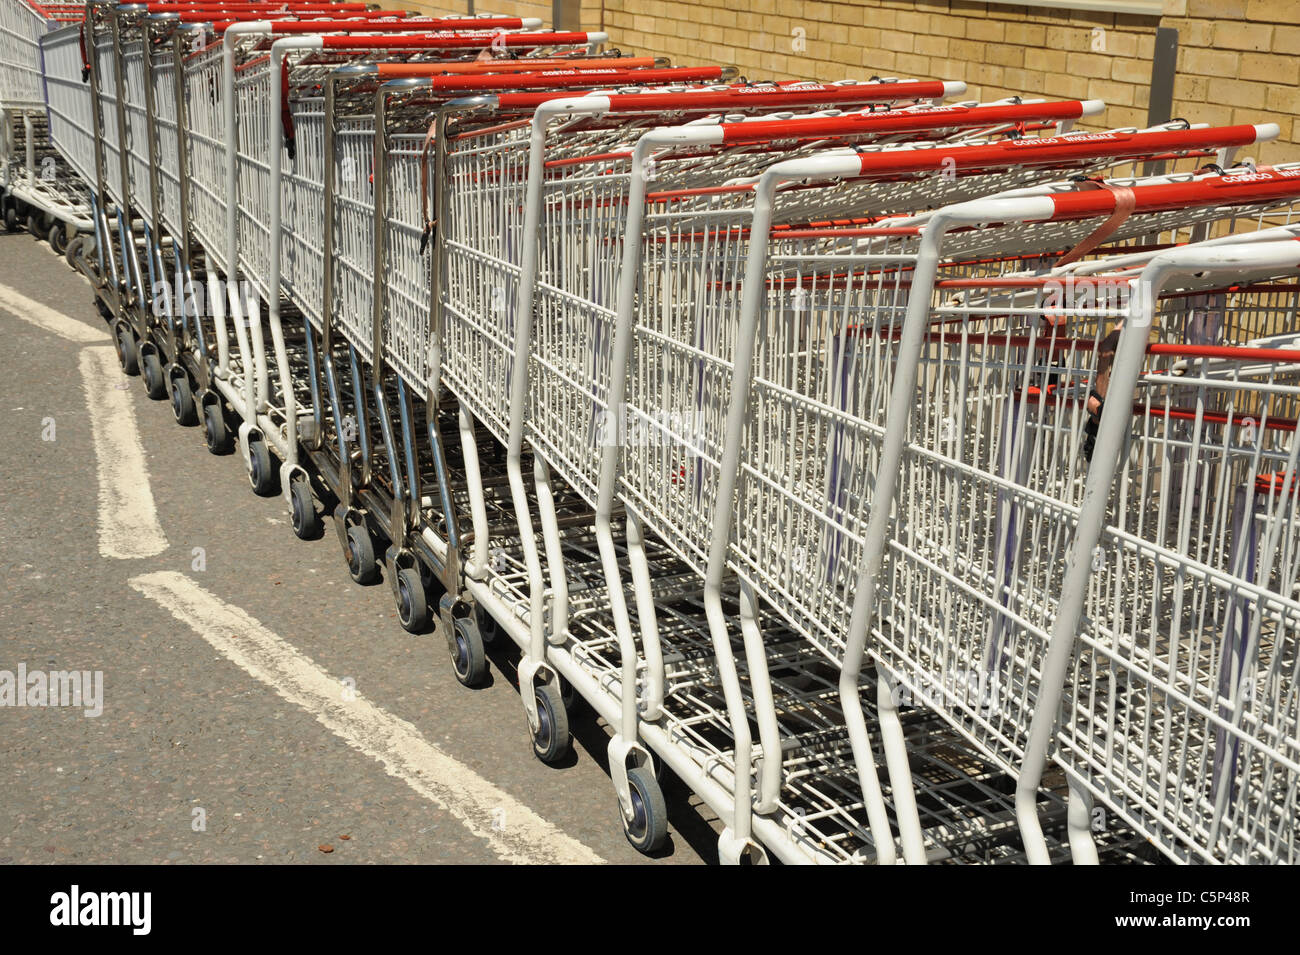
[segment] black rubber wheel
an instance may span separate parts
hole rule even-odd
[[[348,543],[345,554],[351,578],[357,583],[364,585],[374,583],[378,576],[373,544],[367,529],[360,525],[351,525],[347,531]]]
[[[141,371],[141,375],[148,397],[154,400],[161,400],[167,397],[168,392],[166,379],[163,374],[162,368],[156,353],[151,351],[139,355],[138,361]]]
[[[231,437],[222,412],[219,401],[213,401],[203,406],[204,429],[205,443],[209,451],[213,454],[223,454],[228,453],[231,447]]]
[[[4,221],[6,230],[11,233],[18,232],[20,227],[19,218],[16,208],[11,205],[5,210],[4,217]]]
[[[253,491],[260,496],[271,496],[278,491],[278,473],[273,464],[270,452],[266,442],[260,438],[249,438],[249,480]]]
[[[30,234],[38,239],[44,238],[46,233],[41,227],[41,223],[38,216],[34,213],[29,213],[26,219],[26,223],[27,229]]]
[[[652,771],[645,767],[636,767],[628,770],[628,780],[632,805],[632,818],[623,820],[625,835],[631,845],[640,852],[647,854],[654,852],[661,848],[668,835],[667,810],[661,788]]]
[[[467,687],[476,688],[483,685],[487,677],[488,665],[482,637],[473,617],[457,617],[453,622],[453,635],[451,654],[454,672],[459,682]]]
[[[542,684],[535,688],[535,695],[539,724],[533,735],[533,752],[543,763],[552,764],[560,760],[568,753],[570,742],[568,715],[560,694],[551,684]]]
[[[53,251],[60,255],[64,255],[68,247],[67,228],[62,222],[55,222],[48,232],[48,241]]]
[[[320,536],[322,529],[322,521],[317,510],[309,482],[305,480],[298,480],[291,483],[290,492],[292,510],[291,523],[296,536],[303,540],[313,540]]]
[[[406,631],[412,633],[422,633],[427,629],[429,622],[429,614],[426,594],[419,570],[415,566],[399,570],[396,577],[397,591],[397,603],[399,622]]]
[[[172,376],[170,380],[170,402],[175,420],[180,426],[189,427],[195,425],[198,419],[191,387],[187,374],[179,373]]]
[[[119,361],[124,372],[131,377],[140,373],[135,335],[128,329],[124,327],[118,330],[116,338]]]

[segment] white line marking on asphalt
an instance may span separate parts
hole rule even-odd
[[[111,337],[105,329],[92,326],[76,320],[20,293],[9,286],[0,285],[0,308],[17,318],[79,344],[89,344],[111,341]]]
[[[168,542],[158,520],[141,442],[129,393],[114,387],[122,377],[114,347],[99,346],[83,349],[80,354],[80,365],[98,466],[99,496],[98,522],[99,550],[104,557],[128,559],[154,556],[166,550]]]
[[[301,707],[349,745],[381,763],[388,773],[455,817],[474,835],[486,841],[495,854],[505,862],[594,864],[604,861],[585,845],[569,836],[425,738],[412,724],[392,715],[351,690],[344,700],[343,685],[309,658],[240,609],[217,598],[177,571],[160,571],[131,578],[130,586],[170,611],[179,620],[193,629],[221,654],[284,698]]]

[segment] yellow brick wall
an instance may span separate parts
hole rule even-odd
[[[841,2],[794,2],[790,0],[581,0],[582,29],[608,31],[613,44],[629,52],[670,56],[678,64],[716,63],[738,66],[749,79],[834,79],[878,75],[965,80],[969,98],[989,99],[1014,94],[1107,101],[1108,109],[1097,126],[1144,125],[1156,27],[1171,27],[1180,31],[1174,115],[1215,124],[1273,121],[1281,125],[1281,140],[1255,151],[1263,163],[1300,159],[1300,0],[1165,0],[1163,16],[1081,12],[957,0],[845,0]],[[480,1],[476,8],[510,15],[539,16],[550,24],[551,4],[513,0]],[[442,12],[464,11],[464,3],[415,1],[409,6]]]

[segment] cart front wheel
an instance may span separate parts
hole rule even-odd
[[[424,587],[418,568],[408,567],[397,571],[397,604],[400,623],[408,633],[421,633],[427,628],[429,620],[428,606]]]
[[[562,759],[569,751],[570,735],[567,711],[559,691],[550,684],[541,684],[535,690],[538,719],[538,725],[533,735],[534,754],[544,763],[553,764]]]
[[[317,511],[309,483],[305,480],[299,480],[292,483],[290,488],[292,525],[295,535],[301,540],[313,540],[320,536],[322,529],[321,519]]]
[[[461,684],[474,689],[485,683],[488,668],[483,641],[479,628],[472,617],[459,617],[454,620],[451,649],[451,656],[455,675]]]
[[[128,329],[124,327],[118,331],[116,339],[119,361],[124,372],[130,376],[137,376],[140,372],[137,350],[133,333]]]
[[[175,374],[170,382],[171,392],[170,396],[172,409],[175,420],[179,425],[187,427],[192,426],[197,423],[197,418],[192,391],[187,374]]]
[[[627,775],[632,806],[632,816],[623,820],[625,835],[631,845],[643,854],[650,854],[661,848],[667,837],[668,830],[666,804],[660,787],[652,770],[647,767],[636,767],[629,770]]]
[[[205,442],[208,449],[212,454],[218,455],[228,453],[230,449],[230,433],[218,401],[212,401],[205,405],[203,409]]]
[[[270,496],[276,492],[278,483],[278,475],[272,463],[268,446],[262,438],[249,439],[249,480],[253,491],[260,496]]]
[[[138,360],[141,368],[142,378],[148,397],[154,400],[161,400],[167,396],[167,384],[157,354],[153,352],[140,354]]]
[[[375,582],[377,574],[377,566],[375,561],[373,543],[366,528],[360,525],[351,525],[347,531],[347,545],[345,555],[351,577],[356,583],[364,585]]]

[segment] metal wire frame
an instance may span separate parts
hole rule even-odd
[[[43,61],[45,100],[51,142],[66,159],[78,177],[89,184],[96,181],[95,139],[91,97],[80,76],[82,66],[79,46],[80,32],[79,27],[71,26],[52,31],[41,38],[41,52]]]
[[[44,98],[40,46],[41,37],[65,23],[80,20],[82,5],[66,3],[35,4],[22,0],[5,0],[0,5],[0,109],[41,109],[44,105]]]
[[[499,115],[492,115],[490,124],[485,130],[461,131],[455,139],[448,135],[447,180],[452,185],[450,202],[458,201],[455,185],[458,172],[466,179],[466,188],[478,187],[479,193],[486,193],[487,199],[468,209],[469,216],[488,207],[489,201],[501,201],[502,185],[499,180],[502,165],[513,161],[516,182],[520,166],[519,155],[527,148],[530,152],[524,222],[515,241],[522,239],[522,246],[516,245],[519,265],[501,259],[498,251],[494,261],[474,260],[455,246],[460,236],[442,231],[444,251],[452,262],[460,255],[468,270],[487,264],[499,279],[508,275],[516,283],[514,313],[524,321],[523,327],[502,328],[499,339],[510,337],[516,348],[530,347],[533,312],[533,292],[538,270],[534,233],[544,204],[540,171],[544,163],[564,167],[569,156],[587,157],[603,148],[623,142],[628,133],[626,118],[611,129],[590,122],[582,113],[590,101],[579,98],[540,108],[527,124],[522,121],[511,122]],[[566,638],[564,593],[569,572],[560,547],[555,541],[555,529],[547,508],[542,509],[543,531],[552,588],[556,595],[549,626],[542,623],[542,580],[532,527],[521,501],[515,502],[521,523],[520,536],[529,570],[532,595],[529,615],[532,634],[521,670],[521,680],[546,665],[542,631],[549,628],[552,642],[562,642]],[[511,392],[508,403],[509,423],[508,436],[511,459],[517,461],[526,411],[519,398],[529,390],[519,384],[529,372],[528,363],[513,349],[494,369],[499,377],[487,387],[501,394],[507,389]],[[637,747],[636,705],[626,696],[619,702],[624,716],[611,745],[611,763],[621,800],[625,796],[626,747]],[[452,365],[464,352],[462,339],[483,340],[480,330],[470,330],[470,322],[480,316],[456,315],[454,306],[444,312],[445,349]],[[730,828],[723,835],[724,851],[740,852],[749,839],[748,824],[737,827],[735,836]],[[583,117],[579,124],[566,123],[562,135],[553,138],[548,130],[552,114],[547,109],[568,120],[573,113]],[[493,311],[504,313],[511,285],[499,282],[485,286],[494,290],[500,306]],[[629,674],[634,668],[635,644],[624,640],[621,665]],[[536,471],[537,494],[544,499],[549,493],[545,469]],[[516,462],[511,477],[517,499],[524,493],[519,477],[523,471]],[[504,403],[499,396],[487,415],[496,417],[500,429]],[[477,168],[471,161],[463,171],[455,168],[458,153],[478,160]],[[747,805],[749,798],[738,789],[734,797],[737,805]],[[518,200],[507,199],[500,207],[507,215]],[[455,279],[454,266],[447,266],[447,281]],[[489,242],[495,245],[500,232],[490,232]],[[482,393],[466,401],[486,403]],[[751,756],[746,742],[742,757],[747,762]],[[467,286],[457,283],[459,287],[482,288],[472,282]],[[606,201],[620,193],[615,187]],[[767,693],[766,677],[762,677],[763,692]],[[579,141],[576,147],[571,133],[576,133]],[[599,106],[588,113],[600,114]],[[447,374],[454,382],[454,369]],[[488,138],[491,142],[485,147],[482,139]],[[483,324],[500,321],[494,317]],[[608,182],[616,182],[616,177],[610,176]],[[486,180],[492,184],[484,190]],[[472,373],[480,373],[481,365]]]
[[[0,184],[13,199],[57,221],[70,223],[79,231],[88,231],[92,228],[90,220],[90,197],[84,182],[72,170],[51,143],[45,114],[24,110],[0,110]]]
[[[1294,331],[1298,292],[1294,272],[1278,281],[1241,282],[1249,256],[1228,271],[1180,277],[1163,296],[1134,394],[1115,487],[1095,550],[1057,735],[1056,763],[1172,858],[1180,861],[1293,862],[1297,856],[1294,820],[1300,770],[1296,681],[1297,578],[1295,496],[1288,488],[1295,469],[1298,352],[1262,351],[1274,342],[1256,337],[1261,325]],[[1107,393],[1122,404],[1130,395]]]
[[[998,240],[1011,236],[1006,228],[979,229],[983,244],[976,246],[970,233],[961,234],[956,262],[978,263],[972,286],[981,289],[978,307],[962,299],[933,306],[931,329],[914,358],[916,386],[902,400],[896,381],[891,401],[906,401],[890,411],[884,431],[895,428],[905,406],[909,420],[898,459],[883,455],[877,473],[895,474],[900,489],[874,593],[880,613],[873,621],[869,652],[910,692],[920,694],[999,765],[1018,774],[1039,692],[1038,675],[1065,575],[1067,546],[1076,526],[1085,460],[1078,454],[1084,418],[1077,407],[1077,385],[1090,374],[1088,362],[1116,309],[1094,304],[1069,317],[1077,326],[1071,336],[1042,319],[1052,304],[1042,299],[1008,312],[996,291]],[[1206,219],[1227,211],[1204,207],[1167,210],[1127,221],[1109,241],[1143,240],[1164,230],[1197,230]],[[1087,221],[1016,227],[1012,246],[1023,253],[1070,248],[1090,231]]]
[[[80,8],[70,4],[34,5],[22,0],[4,0],[0,5],[0,182],[16,201],[56,219],[87,223],[87,194],[50,144],[45,107],[41,39],[63,24],[80,18]]]

